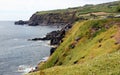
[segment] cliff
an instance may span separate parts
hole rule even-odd
[[[120,65],[119,66],[120,62],[120,17],[115,17],[116,13],[118,16],[120,12],[116,11],[117,6],[118,8],[119,2],[109,2],[111,3],[107,3],[96,5],[85,5],[84,7],[72,8],[67,9],[68,12],[69,11],[76,11],[75,13],[78,19],[74,21],[71,25],[72,25],[67,31],[63,32],[63,34],[62,36],[61,35],[61,31],[63,30],[58,31],[54,31],[46,35],[45,39],[56,40],[57,37],[53,37],[56,36],[58,36],[62,38],[59,39],[61,40],[57,42],[58,46],[57,48],[51,50],[52,53],[48,60],[45,62],[40,62],[40,64],[38,64],[36,71],[28,74],[26,75],[119,75],[120,73],[120,69],[119,71]],[[48,11],[46,12],[37,12],[37,15],[44,15],[49,12]],[[61,10],[63,11],[54,11],[53,15],[54,14],[60,12],[65,12],[67,10]],[[66,30],[66,27],[62,29],[65,30]],[[41,24],[45,22],[40,22]],[[82,18],[82,22],[81,20]]]
[[[48,62],[43,62],[38,66],[38,70],[39,71],[28,74],[29,75],[68,75],[90,75],[96,74],[97,75],[108,75],[112,74],[115,75],[119,75],[120,73],[119,69],[120,67],[119,63],[120,65],[119,59],[120,61],[120,54],[119,56],[120,50],[120,19],[118,18],[112,18],[114,19],[109,19],[93,20],[89,20],[81,22],[76,22],[73,26],[66,34],[63,40],[63,41],[53,54],[50,57],[47,61]]]
[[[65,25],[71,23],[73,23],[76,19],[77,21],[76,13],[75,12],[71,12],[57,13],[49,13],[41,14],[38,12],[34,14],[33,14],[29,21],[29,25],[33,25],[31,26],[38,25]]]
[[[44,25],[64,25],[73,23],[74,21],[81,20],[86,20],[92,18],[98,18],[105,15],[109,15],[111,13],[119,12],[119,1],[117,1],[113,2],[107,3],[95,5],[90,4],[92,5],[86,5],[82,7],[77,7],[65,9],[54,10],[46,11],[39,11],[33,14],[28,21],[24,21],[26,22],[19,20],[21,21],[18,21],[14,24],[24,25],[22,24],[27,24],[31,26]],[[97,12],[101,12],[102,13],[97,13]]]

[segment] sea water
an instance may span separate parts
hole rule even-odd
[[[0,21],[0,75],[21,75],[30,71],[31,69],[32,68],[36,66],[40,61],[41,60],[46,57],[49,56],[50,52],[50,46],[47,46],[48,42],[49,41],[28,41],[28,39],[31,39],[37,37],[42,37],[44,36],[49,32],[56,30],[58,30],[59,29],[53,26],[52,27],[50,26],[33,26],[23,25],[25,26],[19,25],[14,25],[14,22],[10,21]]]

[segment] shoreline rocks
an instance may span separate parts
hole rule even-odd
[[[21,25],[28,24],[28,21],[18,20],[20,21],[17,21],[16,20],[15,25]]]
[[[32,70],[27,73],[30,73],[35,72],[39,70],[38,66],[40,65],[38,64],[45,63],[48,59],[50,57],[43,57],[45,58],[41,58],[43,59],[38,63],[36,67],[35,66],[33,70],[32,68]]]
[[[50,50],[50,57],[52,55],[57,48],[58,47],[52,47]]]
[[[28,41],[36,41],[41,40],[45,41],[46,40],[50,40],[50,45],[53,45],[53,47],[51,47],[50,52],[50,56],[54,53],[57,48],[62,41],[63,37],[64,39],[65,34],[72,26],[72,24],[68,24],[64,26],[61,30],[53,31],[49,33],[48,32],[46,36],[42,38],[38,38],[28,39]],[[30,71],[29,73],[38,71],[38,67],[35,67],[35,70]],[[41,61],[37,66],[42,63],[47,62],[45,61]]]
[[[72,23],[76,21],[74,20],[77,20],[77,17],[75,16],[75,12],[66,13],[68,12],[64,13],[60,14],[62,13],[50,13],[41,15],[33,14],[29,21],[24,21],[20,20],[15,22],[15,24],[21,25],[28,24],[30,26],[46,25],[61,26],[62,28],[61,30],[53,31],[49,33],[47,33],[45,37],[41,38],[38,38],[28,39],[28,41],[37,41],[41,40],[43,41],[50,40],[50,45],[56,45],[55,47],[51,47],[50,52],[50,56],[54,53],[56,49],[63,40],[62,40],[64,37],[67,31],[72,27]],[[35,67],[35,70],[30,71],[29,73],[38,71],[38,67]],[[39,63],[45,62],[47,61],[42,61]]]
[[[45,37],[41,38],[38,38],[28,39],[28,41],[36,41],[40,40],[45,41],[46,40],[50,40],[50,45],[59,45],[62,41],[62,40],[65,35],[66,31],[68,31],[72,26],[72,24],[68,24],[64,26],[61,30],[53,31],[49,33],[47,33]]]
[[[61,30],[53,31],[49,33],[47,33],[45,37],[41,38],[38,38],[28,39],[28,41],[37,41],[42,40],[43,41],[50,40],[50,45],[52,46],[53,44],[53,47],[51,47],[50,52],[50,56],[53,54],[59,45],[61,43],[62,43],[63,40],[62,40],[64,37],[67,31],[71,28],[73,24],[71,23],[72,24],[67,24],[63,27],[62,28]],[[39,70],[38,67],[39,64],[46,62],[47,61],[42,61],[35,67],[36,68],[28,73],[39,71],[37,70]]]

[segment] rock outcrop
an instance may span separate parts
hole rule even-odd
[[[50,55],[52,55],[57,48],[56,46],[54,49],[54,47],[50,49]]]
[[[34,14],[33,14],[30,19],[29,21],[29,25],[35,26],[38,25],[63,25],[74,22],[77,18],[75,14],[77,13],[75,12],[66,12],[62,13],[58,12],[60,13],[56,13],[52,12],[54,13],[49,13],[41,14],[38,12]]]
[[[28,21],[18,20],[20,21],[17,21],[16,20],[15,25],[21,25],[28,24],[29,21]]]
[[[72,24],[68,24],[64,26],[61,30],[53,31],[47,34],[45,37],[41,38],[28,39],[29,41],[33,41],[44,40],[50,40],[50,45],[58,45],[62,42],[62,38],[65,36],[65,32],[69,30],[72,26]]]
[[[42,12],[37,12],[31,16],[29,20],[30,21],[24,21],[20,20],[15,22],[15,24],[22,25],[27,24],[31,26],[44,25],[59,25],[57,26],[61,25],[65,25],[71,23],[72,23],[79,18],[76,17],[76,12],[56,12],[58,13],[51,12],[50,14],[50,12],[42,14],[40,13]]]

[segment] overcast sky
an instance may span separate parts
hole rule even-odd
[[[37,11],[48,10],[59,9],[71,7],[81,6],[87,4],[96,4],[108,2],[115,1],[117,0],[0,0],[0,20],[20,20],[18,19],[28,20],[32,14],[36,12]]]

